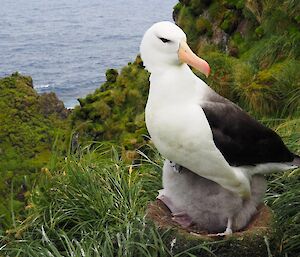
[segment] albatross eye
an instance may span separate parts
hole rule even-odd
[[[159,37],[159,38],[163,43],[167,43],[172,41],[170,40],[165,38]]]

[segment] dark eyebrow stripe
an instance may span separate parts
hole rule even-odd
[[[171,40],[161,37],[157,37],[164,43],[167,43],[171,41]]]

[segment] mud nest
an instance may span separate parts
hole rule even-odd
[[[224,237],[213,236],[209,236],[207,231],[203,231],[196,226],[192,226],[188,228],[182,228],[179,224],[172,220],[172,216],[170,211],[162,201],[156,200],[148,205],[147,212],[147,218],[163,231],[168,230],[170,233],[168,239],[170,244],[173,243],[172,252],[175,254],[191,248],[195,248],[194,254],[197,256],[201,256],[236,257],[242,256],[243,257],[253,256],[260,257],[267,257],[269,249],[269,240],[272,236],[274,232],[272,228],[272,212],[270,208],[262,204],[258,209],[257,213],[253,216],[247,227],[240,231],[234,232],[232,235]],[[214,255],[201,247],[197,250],[196,246],[200,246],[205,245],[212,249]]]

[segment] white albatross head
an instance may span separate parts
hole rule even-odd
[[[141,57],[146,68],[151,73],[157,70],[165,69],[169,66],[179,66],[185,63],[193,67],[201,72],[205,75],[208,76],[210,72],[210,68],[207,62],[195,55],[189,47],[186,42],[186,35],[176,24],[166,21],[156,23],[149,28],[145,33],[141,42],[140,49]]]

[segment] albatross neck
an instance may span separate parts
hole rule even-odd
[[[161,64],[158,66],[152,66],[148,69],[151,74],[151,76],[160,76],[166,73],[178,72],[183,73],[193,73],[187,64],[183,63],[181,64],[164,64],[166,65]]]
[[[155,94],[155,100],[158,101],[158,98],[165,102],[168,101],[175,102],[178,104],[181,102],[185,102],[195,98],[199,89],[199,79],[191,70],[188,65],[184,64],[180,65],[172,65],[168,66],[163,69],[153,71],[150,76],[150,88],[149,97],[153,96],[153,98]]]

